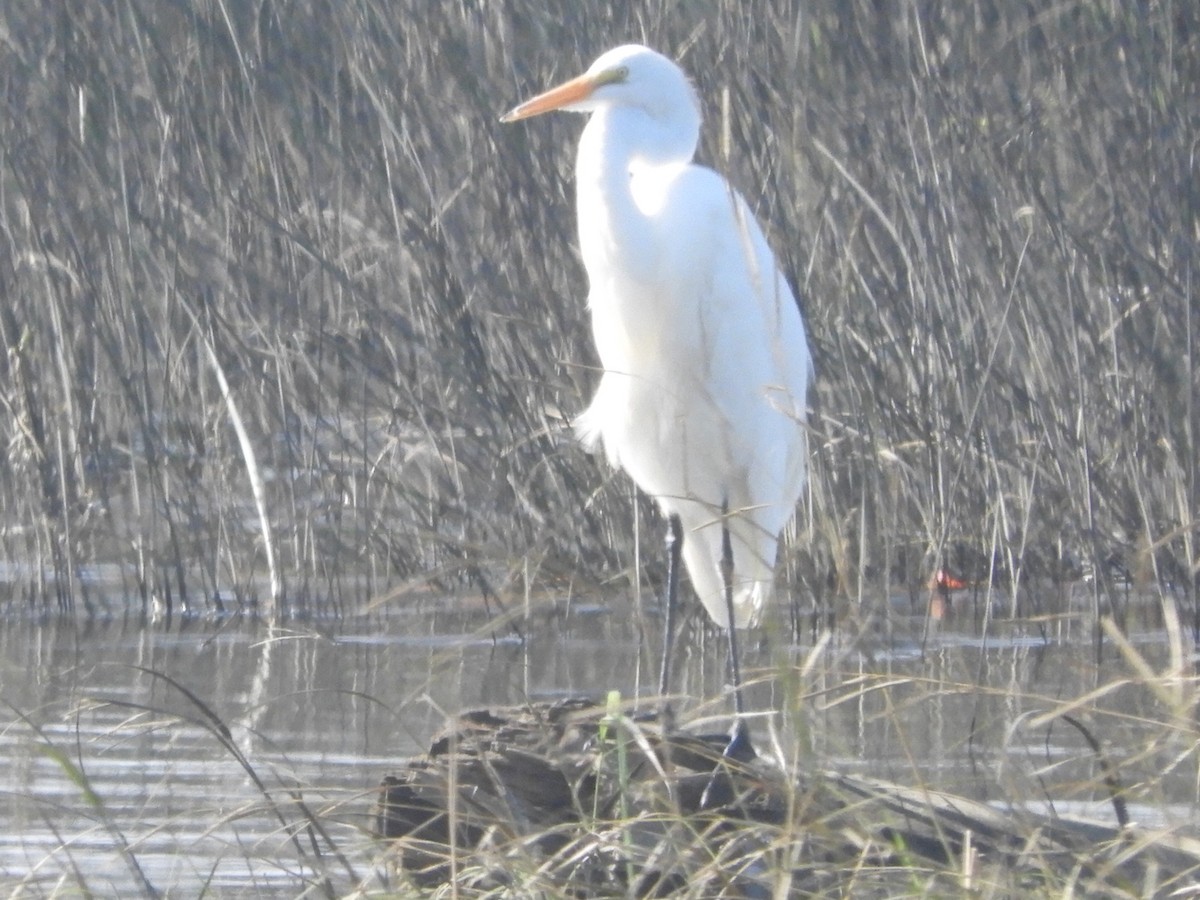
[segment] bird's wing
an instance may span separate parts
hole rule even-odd
[[[675,332],[663,336],[663,357],[675,373],[684,373],[687,403],[701,410],[700,397],[706,398],[715,417],[712,428],[735,435],[729,462],[745,464],[772,485],[751,485],[746,493],[756,498],[789,491],[799,475],[790,472],[807,455],[797,432],[804,415],[811,364],[804,327],[798,305],[761,230],[745,202],[716,173],[699,166],[689,166],[677,173],[669,186],[659,216],[662,267],[659,290],[668,300]]]

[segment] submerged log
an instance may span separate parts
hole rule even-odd
[[[511,709],[463,713],[437,737],[426,755],[409,760],[382,782],[376,820],[379,837],[393,841],[400,868],[414,885],[428,887],[453,882],[460,891],[509,889],[581,896],[696,896],[763,897],[835,893],[867,896],[917,888],[936,891],[1045,889],[1070,884],[1092,896],[1158,893],[1200,884],[1200,842],[1175,835],[1005,811],[964,798],[829,772],[798,778],[747,745],[726,756],[728,736],[663,729],[656,715],[627,715],[587,700],[578,699]]]

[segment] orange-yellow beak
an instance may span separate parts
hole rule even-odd
[[[500,121],[505,123],[516,121],[558,109],[586,98],[595,90],[599,83],[595,76],[586,74],[577,77],[522,103],[501,117]]]

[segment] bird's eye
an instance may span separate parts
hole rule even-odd
[[[629,74],[629,70],[627,66],[623,65],[619,65],[606,70],[601,74],[598,80],[601,85],[619,83],[625,83]]]

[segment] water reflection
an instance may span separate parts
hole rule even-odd
[[[351,619],[296,622],[274,629],[246,620],[149,628],[131,620],[92,624],[11,619],[0,624],[0,755],[6,799],[0,814],[0,884],[48,893],[64,882],[104,895],[125,895],[149,885],[186,894],[207,890],[289,896],[327,876],[340,892],[371,880],[381,851],[365,834],[372,788],[399,757],[419,752],[450,711],[535,698],[620,691],[628,696],[656,682],[657,623],[617,604],[615,609],[575,609],[502,624],[493,611],[412,607]],[[858,771],[1007,804],[1013,799],[1112,818],[1098,780],[1096,760],[1075,728],[1038,718],[1066,701],[1091,693],[1096,699],[1078,711],[1120,767],[1138,813],[1170,824],[1191,823],[1196,812],[1196,732],[1190,721],[1165,728],[1169,714],[1112,650],[1097,666],[1091,628],[1081,618],[1045,623],[963,623],[929,639],[920,620],[897,618],[839,630],[814,653],[811,640],[794,644],[775,633],[750,649],[751,707],[786,711],[759,725],[761,734],[804,767]],[[677,691],[712,701],[693,710],[722,716],[723,641],[694,618],[681,633]],[[1161,629],[1134,631],[1136,646],[1152,666],[1164,667],[1170,655]]]

